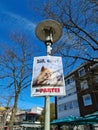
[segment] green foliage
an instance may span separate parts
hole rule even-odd
[[[56,104],[52,103],[50,105],[50,121],[54,120],[55,118],[55,105]]]
[[[55,118],[55,105],[56,104],[52,103],[50,105],[50,121],[54,120]],[[44,123],[44,119],[45,109],[43,109],[42,113],[39,118],[40,121],[43,126]]]

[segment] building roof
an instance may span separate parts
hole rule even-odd
[[[89,64],[93,64],[90,66],[90,69],[94,69],[94,68],[98,67],[98,63],[96,62],[92,63],[89,61],[82,63],[80,66],[73,70],[64,77],[66,79],[67,78],[75,72],[85,66]]]

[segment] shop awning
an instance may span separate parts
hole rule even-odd
[[[69,116],[69,117],[55,120],[54,119],[51,123],[51,125],[61,124],[65,124],[70,125],[70,124],[75,125],[80,125],[93,124],[98,124],[98,112],[95,113],[91,114],[90,114],[86,116],[82,117]]]

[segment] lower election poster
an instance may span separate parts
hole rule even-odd
[[[63,72],[62,59],[61,57],[51,56],[42,56],[38,57],[34,57],[33,68],[33,73],[31,85],[31,96],[43,96],[47,95],[54,96],[65,95],[65,87],[64,76]]]

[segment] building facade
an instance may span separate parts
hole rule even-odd
[[[61,96],[57,97],[57,118],[62,118],[70,116],[68,115],[73,115],[74,113],[74,116],[80,116],[79,108],[78,104],[78,100],[76,90],[76,85],[75,81],[73,77],[73,75],[71,76],[66,78],[65,82],[66,86],[66,96]]]
[[[94,112],[98,111],[98,63],[87,63],[85,64],[78,69],[80,70],[77,70],[77,74],[78,78],[77,79],[79,80],[76,80],[76,84],[78,100],[79,104],[80,115],[83,116],[88,115],[86,114],[90,114]]]
[[[94,112],[98,111],[98,63],[92,63],[88,62],[83,64],[82,65],[72,72],[65,77],[65,78],[66,96],[60,96],[56,98],[56,105],[57,115],[57,119],[66,117],[71,116],[84,116],[88,114],[90,114]]]
[[[42,126],[41,127],[41,122],[39,120],[39,116],[40,116],[43,109],[44,108],[38,107],[34,107],[31,109],[25,110],[17,109],[16,116],[15,115],[14,129],[12,130],[33,130],[31,129],[36,130],[34,129],[40,130]],[[4,107],[0,107],[0,130],[9,130],[8,126],[11,114],[11,110],[9,107],[8,109]]]
[[[25,130],[23,129],[28,130],[36,129],[40,130],[41,128],[41,124],[39,120],[38,119],[39,115],[40,116],[43,109],[40,107],[33,107],[32,109],[28,110],[17,110],[15,121],[15,124],[14,128],[16,126],[17,129],[17,125],[20,129],[21,127],[21,130]]]

